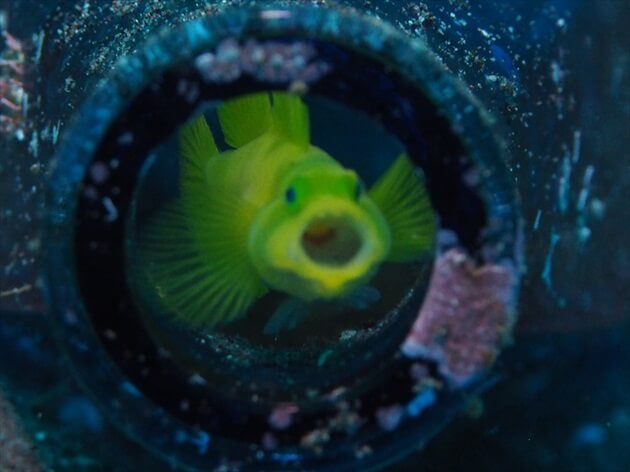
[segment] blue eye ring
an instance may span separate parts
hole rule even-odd
[[[286,190],[285,195],[285,200],[289,203],[294,203],[296,199],[296,194],[295,189],[294,187],[290,187]]]

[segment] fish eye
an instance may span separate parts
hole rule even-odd
[[[295,202],[296,198],[296,192],[294,187],[289,187],[285,192],[285,200],[290,204]]]

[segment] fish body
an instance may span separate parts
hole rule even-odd
[[[243,315],[254,302],[270,290],[277,290],[303,301],[343,299],[370,281],[382,262],[387,260],[405,262],[417,260],[431,247],[434,230],[433,218],[423,186],[407,157],[402,154],[368,193],[355,171],[345,168],[323,150],[311,144],[308,108],[298,97],[285,93],[262,93],[238,98],[224,103],[217,112],[225,140],[231,149],[220,152],[203,115],[183,127],[180,133],[180,197],[162,210],[144,232],[143,253],[147,277],[156,290],[163,307],[189,325],[209,327],[231,321]]]

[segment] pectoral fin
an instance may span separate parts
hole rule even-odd
[[[249,216],[241,203],[225,199],[210,198],[200,187],[186,193],[182,199],[166,207],[144,230],[141,251],[147,277],[158,293],[160,301],[165,308],[183,322],[192,327],[211,327],[234,320],[243,315],[252,304],[268,290],[249,260],[246,244],[246,227]]]
[[[432,209],[422,180],[407,156],[403,153],[376,183],[369,192],[370,199],[378,206],[390,227],[392,246],[387,260],[394,262],[406,262],[419,259],[433,244],[435,232],[434,214]]]

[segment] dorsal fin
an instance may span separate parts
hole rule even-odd
[[[272,110],[275,129],[294,143],[302,147],[307,147],[310,143],[310,122],[308,108],[298,96],[287,92],[275,92],[272,94],[273,106]]]
[[[239,148],[268,132],[272,131],[281,135],[285,138],[302,147],[307,147],[310,143],[310,124],[308,108],[298,96],[285,92],[275,92],[271,94],[264,92],[231,99],[219,107],[217,112],[226,143],[235,148]]]
[[[406,262],[419,259],[433,244],[435,233],[435,227],[434,214],[432,209],[421,178],[417,175],[416,170],[404,152],[397,159],[373,186],[369,192],[369,196],[381,211],[390,227],[392,246],[387,260],[395,262]]]
[[[217,113],[226,143],[234,148],[239,148],[252,141],[270,130],[272,126],[271,102],[268,93],[258,93],[235,98],[225,102],[218,108]]]

